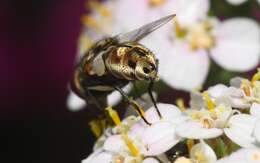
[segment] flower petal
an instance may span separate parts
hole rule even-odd
[[[233,5],[239,5],[247,1],[248,0],[228,0],[226,1]]]
[[[190,95],[191,100],[190,101],[190,105],[192,109],[197,109],[199,110],[205,106],[204,104],[205,104],[202,94],[198,92],[191,92]]]
[[[112,93],[108,95],[107,99],[108,101],[108,105],[115,105],[120,102],[120,101],[122,98],[121,94],[117,91],[113,91]],[[130,84],[126,85],[126,86],[122,88],[125,93],[129,93],[130,92],[132,88],[132,84]]]
[[[255,137],[258,142],[259,145],[260,141],[260,120],[258,119],[255,125],[254,133],[253,133]]]
[[[211,97],[214,98],[218,98],[223,95],[223,94],[228,88],[228,87],[222,84],[218,84],[214,86],[208,88],[208,92]]]
[[[219,136],[223,133],[222,129],[214,128],[206,129],[208,128],[203,128],[203,126],[198,122],[189,121],[189,122],[184,123],[178,126],[177,126],[176,130],[176,134],[182,137],[192,139],[205,139],[214,138]]]
[[[172,147],[179,142],[181,138],[175,135],[175,128],[171,123],[165,122],[159,122],[154,124],[153,124],[145,130],[142,139],[143,143],[145,144],[146,150],[144,153],[144,154],[149,156],[154,155],[158,155],[163,153],[170,149]]]
[[[216,161],[217,159],[217,157],[213,149],[202,140],[201,142],[193,146],[190,152],[190,158],[193,160],[198,160],[196,161],[201,162],[200,158],[197,157],[203,156],[202,160],[208,163],[212,163]]]
[[[127,32],[128,32],[141,26],[146,23],[147,23],[147,19],[146,14],[148,9],[148,5],[146,1],[132,0],[125,0],[123,1],[119,1],[118,0],[117,7],[114,14],[116,21],[116,25],[120,26],[121,30],[120,33]]]
[[[230,86],[237,88],[240,88],[241,85],[243,80],[245,79],[241,77],[235,77],[231,79],[230,82]]]
[[[215,27],[215,32],[216,45],[211,51],[212,57],[219,65],[228,70],[235,71],[247,71],[252,69],[256,67],[260,60],[260,30],[258,25],[255,21],[245,18],[234,18],[226,21]]]
[[[162,119],[160,119],[160,118],[154,106],[153,106],[146,111],[145,113],[145,117],[150,123],[154,123],[163,120],[164,121],[178,120],[175,118],[181,116],[181,112],[178,107],[174,106],[176,105],[161,103],[157,103],[157,106],[162,116]]]
[[[79,97],[74,92],[70,91],[68,96],[67,99],[67,106],[70,111],[78,111],[82,109],[86,106],[86,104],[85,100],[84,100]]]
[[[192,51],[189,48],[187,44],[180,43],[176,43],[171,45],[162,50],[159,57],[159,60],[161,64],[159,64],[159,73],[164,81],[168,84],[174,88],[189,91],[201,87],[207,76],[209,67],[209,59],[207,55],[206,51],[202,50]],[[171,44],[170,40],[162,40],[161,44]]]
[[[160,8],[163,12],[164,15],[175,13],[178,21],[179,21],[182,26],[188,26],[193,24],[199,20],[203,19],[206,16],[209,9],[210,3],[209,5],[210,1],[208,0],[198,0],[194,1],[186,0],[169,0],[164,4],[163,8]]]
[[[148,158],[144,159],[142,163],[159,163],[159,161],[153,158]]]
[[[217,161],[217,163],[259,163],[260,161],[260,149],[256,148],[243,148],[233,153],[229,156]]]
[[[255,140],[253,136],[252,135],[255,124],[257,119],[254,117],[250,115],[244,114],[240,114],[238,115],[234,115],[230,120],[228,123],[229,128],[225,128],[224,131],[224,132],[226,135],[228,137],[235,143],[243,147],[254,147]]]
[[[102,151],[102,149],[96,151],[90,155],[84,160],[82,160],[82,163],[94,163],[92,162],[99,163],[111,163],[112,161],[112,154],[111,154],[107,152]]]
[[[108,151],[113,152],[114,152],[118,153],[123,151],[127,151],[127,147],[121,136],[122,135],[112,135],[114,136],[110,136],[109,139],[108,137],[104,144],[103,148]]]
[[[258,118],[260,118],[260,104],[254,103],[253,103],[250,109],[250,114]]]

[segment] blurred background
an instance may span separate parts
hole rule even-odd
[[[0,31],[0,70],[1,74],[0,87],[1,101],[0,99],[1,138],[3,146],[3,152],[1,160],[9,162],[27,162],[42,163],[63,162],[61,163],[79,162],[86,157],[91,151],[95,138],[89,130],[88,123],[90,116],[86,108],[77,112],[70,112],[66,106],[66,101],[68,93],[68,83],[71,79],[74,64],[74,60],[77,53],[77,44],[82,28],[81,17],[89,11],[85,8],[86,0],[76,0],[72,1],[66,0],[27,0],[23,1],[15,0],[5,0],[0,2],[0,16],[1,20]],[[260,19],[260,7],[256,0],[249,0],[238,6],[231,5],[224,0],[212,0],[209,13],[216,15],[221,19],[237,16],[242,16],[249,17],[259,23]],[[248,77],[256,72],[256,68],[246,72],[242,73],[226,71],[213,62],[207,78],[204,84],[205,87],[218,83],[227,83],[230,78],[236,75],[240,75]],[[160,93],[158,101],[171,103],[178,97],[189,98],[189,94],[181,90],[175,91],[171,88]],[[163,87],[170,88],[165,83]]]

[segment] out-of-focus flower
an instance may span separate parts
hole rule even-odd
[[[86,104],[85,100],[81,99],[80,97],[70,90],[69,94],[67,98],[67,102],[66,104],[69,110],[72,111],[78,111],[82,109],[86,106]]]
[[[233,5],[239,5],[244,3],[249,0],[227,0],[227,2]],[[260,4],[260,0],[257,0],[259,4]]]
[[[260,149],[256,148],[243,148],[235,152],[229,156],[226,157],[217,161],[216,163],[239,163],[237,162],[242,163],[259,163],[260,161]]]
[[[144,45],[155,51],[161,64],[159,64],[159,74],[169,85],[175,88],[185,90],[192,90],[202,86],[203,83],[207,76],[210,62],[209,58],[211,57],[214,61],[222,67],[228,70],[243,72],[253,69],[259,63],[260,51],[260,32],[258,23],[248,18],[233,18],[220,22],[215,18],[207,18],[207,14],[209,1],[203,0],[194,1],[172,0],[168,0],[156,5],[151,6],[151,1],[147,1],[145,6],[142,1],[141,7],[143,4],[143,12],[147,12],[147,19],[164,16],[170,13],[176,13],[177,15],[173,26],[169,25],[163,27],[143,41]],[[120,3],[126,3],[129,1],[123,1]],[[128,10],[132,10],[130,6]],[[127,9],[124,13],[128,13]],[[150,10],[146,9],[150,7]]]
[[[86,107],[87,105],[86,101],[81,98],[73,92],[71,90],[67,98],[67,106],[70,111],[78,111]],[[108,105],[112,105],[112,106],[117,104],[118,103],[119,103],[122,98],[121,94],[117,91],[114,91],[107,96],[107,101]],[[122,88],[122,89],[125,93],[129,93],[130,92],[132,88],[132,84],[131,83]]]
[[[207,76],[209,67],[209,59],[210,57],[220,66],[228,70],[241,72],[250,70],[256,67],[259,62],[260,52],[260,32],[258,24],[252,20],[245,18],[234,18],[221,22],[211,21],[210,19],[201,21],[188,27],[183,27],[178,21],[175,23],[175,27],[166,26],[168,29],[161,30],[160,35],[152,41],[150,46],[156,47],[160,41],[160,46],[158,46],[158,54],[160,62],[159,67],[159,73],[164,80],[172,87],[187,90],[191,90],[202,86],[203,83]],[[234,62],[233,58],[237,58]],[[176,17],[178,20],[178,15]]]

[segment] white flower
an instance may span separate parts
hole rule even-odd
[[[81,162],[84,163],[95,163],[93,162],[98,163],[111,163],[112,159],[112,154],[108,152],[106,152],[101,149],[100,149],[96,151],[90,155],[85,159]]]
[[[178,5],[182,6],[185,10],[176,14],[176,21],[171,25],[167,25],[158,30],[159,32],[144,40],[143,43],[151,49],[155,51],[160,61],[159,68],[159,73],[162,79],[166,81],[166,83],[175,88],[185,90],[192,90],[201,87],[207,76],[209,68],[210,57],[222,67],[228,70],[242,72],[250,70],[256,67],[260,59],[260,32],[258,23],[248,18],[233,18],[220,22],[215,18],[206,18],[205,12],[208,7],[204,6],[209,2],[201,1],[184,1],[180,2],[175,0],[168,0],[165,5],[162,5],[151,9],[153,16],[157,14],[157,17],[163,16],[165,13],[174,12],[173,8],[178,8]],[[188,20],[185,14],[202,9],[201,10],[204,15],[191,17]],[[154,10],[162,11],[155,14]],[[195,17],[198,19],[193,19]]]
[[[67,106],[70,111],[79,111],[86,107],[87,105],[86,101],[81,98],[73,92],[71,90],[67,98]],[[121,94],[117,91],[114,91],[108,95],[107,98],[107,102],[109,106],[112,106],[118,104],[122,98]],[[133,86],[131,83],[122,88],[122,89],[125,93],[129,93],[131,90]]]
[[[228,137],[234,142],[239,145],[245,147],[252,147],[255,142],[255,138],[253,136],[254,127],[257,120],[258,119],[254,116],[246,114],[240,114],[234,115],[234,113],[240,113],[237,111],[232,109],[231,106],[220,102],[225,100],[216,100],[223,94],[223,90],[229,89],[222,85],[218,85],[211,88],[207,91],[203,93],[204,102],[200,102],[202,101],[197,99],[199,102],[197,105],[194,101],[192,105],[198,107],[194,109],[190,109],[185,112],[189,118],[187,122],[180,124],[176,129],[177,134],[184,138],[195,139],[203,139],[216,138],[224,133]],[[217,88],[222,88],[222,90],[217,90]],[[211,96],[215,98],[211,99]]]
[[[179,125],[176,129],[177,134],[181,136],[182,137],[192,139],[205,139],[214,138],[219,136],[223,134],[223,130],[227,125],[228,121],[232,115],[233,113],[232,108],[222,105],[220,105],[210,111],[205,109],[198,110],[190,109],[186,111],[186,113],[189,118],[186,122]]]
[[[239,150],[231,154],[231,155],[217,161],[216,163],[259,163],[260,161],[260,149],[256,148],[243,148]]]
[[[201,142],[197,144],[192,147],[190,151],[190,155],[189,158],[181,157],[177,159],[174,163],[190,163],[194,162],[199,163],[215,163],[217,159],[217,157],[215,153],[212,148],[208,145],[202,140],[199,141]]]
[[[156,155],[164,153],[178,143],[181,139],[181,137],[177,136],[175,130],[176,126],[177,126],[185,121],[185,117],[182,114],[178,107],[174,106],[175,105],[159,103],[157,105],[162,117],[160,120],[160,118],[156,111],[155,107],[152,107],[145,112],[145,116],[146,118],[152,125],[145,128],[142,135],[142,140],[147,148],[147,155]]]
[[[226,135],[234,142],[242,147],[248,148],[251,147],[260,147],[260,106],[259,104],[253,103],[250,109],[250,115],[245,114],[237,115],[231,118],[229,122],[229,128],[224,129]]]
[[[70,90],[69,94],[67,98],[67,104],[66,104],[67,106],[70,111],[78,111],[82,109],[86,106],[86,104],[85,100],[82,99],[72,91]]]
[[[244,3],[249,0],[227,0],[227,2],[233,5],[239,5]],[[259,5],[260,4],[260,0],[258,0]]]
[[[237,77],[232,79],[231,80],[230,82],[232,87],[234,87],[233,90],[235,90],[237,94],[238,95],[236,99],[234,99],[233,103],[236,107],[241,108],[249,108],[255,103],[260,104],[260,80],[259,82],[260,76],[260,71],[258,68],[258,71],[253,77],[250,82],[248,79],[246,79]]]
[[[197,144],[192,147],[190,153],[190,159],[197,163],[215,163],[217,159],[217,157],[215,153],[212,148],[208,145],[202,140],[201,139],[200,143]]]
[[[258,118],[260,118],[260,104],[256,103],[253,103],[250,109],[250,114]]]

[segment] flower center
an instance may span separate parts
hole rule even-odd
[[[215,43],[214,38],[211,34],[210,32],[211,32],[212,25],[207,21],[202,22],[192,26],[186,27],[182,27],[180,23],[178,21],[176,17],[174,23],[174,27],[175,33],[177,38],[182,39],[186,39],[189,44],[191,50],[194,51],[200,49],[205,49],[207,50],[213,47]]]
[[[86,27],[91,28],[91,29],[96,31],[97,32],[104,32],[105,28],[107,28],[107,26],[108,22],[112,22],[112,13],[110,9],[106,6],[100,2],[96,1],[89,1],[86,5],[88,10],[89,8],[91,11],[91,13],[86,15],[84,15],[81,17],[81,21]],[[98,15],[96,18],[95,15]]]
[[[107,7],[100,2],[96,1],[88,1],[87,4],[88,7],[90,7],[90,9],[97,11],[101,16],[106,17],[111,16],[111,13]]]
[[[200,122],[202,124],[203,128],[210,129],[208,128],[213,128],[214,126],[214,121],[211,119],[207,117],[206,118],[202,118]]]
[[[252,103],[253,102],[260,103],[260,80],[259,82],[260,78],[260,72],[258,69],[258,72],[252,77],[251,81],[250,81],[246,79],[242,80],[242,82],[240,86],[240,87],[243,91],[245,96],[245,98],[247,101]]]
[[[210,34],[211,26],[208,22],[203,22],[193,27],[190,32],[188,36],[187,37],[189,43],[192,50],[203,49],[207,49],[205,50],[212,48],[214,45],[214,39],[212,35]]]
[[[149,0],[149,5],[152,7],[156,7],[160,6],[164,4],[166,0]]]
[[[259,152],[255,152],[254,154],[253,152],[252,159],[252,160],[256,161],[260,160],[260,153]]]

